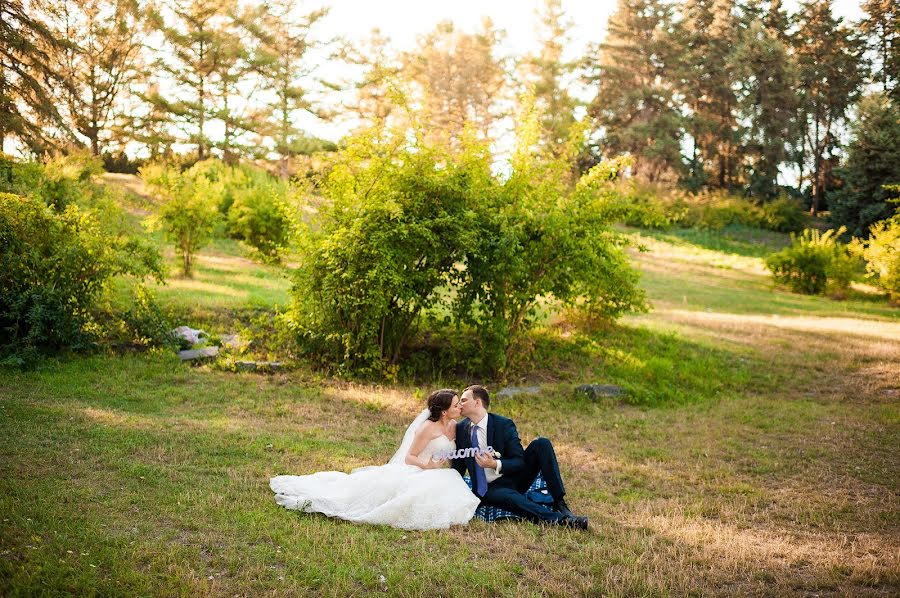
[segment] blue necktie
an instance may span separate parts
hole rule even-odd
[[[483,467],[479,465],[476,460],[474,464],[475,491],[478,496],[482,497],[486,494],[487,488],[487,482],[485,473]],[[478,449],[479,445],[477,434],[478,427],[473,424],[471,432],[471,443],[473,448]]]

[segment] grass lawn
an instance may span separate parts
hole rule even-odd
[[[900,582],[900,312],[863,288],[846,301],[793,295],[771,287],[758,252],[731,240],[634,232],[650,250],[633,254],[655,310],[588,333],[556,320],[534,334],[532,352],[510,383],[539,384],[541,392],[500,400],[493,410],[514,418],[525,443],[541,434],[554,440],[573,511],[590,517],[590,531],[542,528],[526,523],[473,523],[446,531],[414,532],[354,524],[281,509],[267,484],[272,475],[350,468],[387,461],[431,388],[467,382],[442,374],[428,386],[373,386],[323,378],[304,369],[267,376],[183,365],[169,354],[82,357],[48,362],[32,372],[0,370],[0,595],[337,595],[469,596],[844,595],[897,596]],[[201,254],[195,280],[173,279],[157,292],[163,303],[197,324],[225,327],[235,311],[271,309],[287,302],[289,283],[280,270],[251,263],[236,245],[226,241]],[[572,386],[585,382],[614,383],[629,390],[628,402],[590,400],[573,395]]]

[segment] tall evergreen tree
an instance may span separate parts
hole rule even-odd
[[[802,3],[797,18],[797,30],[794,36],[794,50],[797,57],[799,80],[799,110],[802,132],[811,172],[811,214],[817,213],[822,205],[826,190],[831,159],[837,150],[837,130],[844,122],[849,109],[860,96],[865,74],[863,60],[864,42],[857,32],[845,26],[840,18],[836,18],[832,13],[830,0],[808,0]]]
[[[141,35],[139,23],[139,3],[135,0],[53,0],[43,4],[55,22],[55,28],[66,40],[73,40],[72,44],[60,47],[52,57],[55,68],[69,83],[62,96],[69,121],[76,132],[86,139],[92,153],[99,156],[102,143],[110,137],[110,127],[117,102],[137,72],[136,68],[141,48]]]
[[[736,115],[738,103],[731,71],[732,55],[738,43],[738,26],[734,11],[734,0],[689,0],[683,5],[677,33],[682,52],[682,62],[679,70],[680,92],[684,99],[687,110],[687,132],[694,142],[690,162],[694,181],[706,180],[713,186],[730,189],[737,182],[737,175],[742,158],[740,154],[740,139],[742,134]]]
[[[196,145],[198,159],[209,157],[211,145],[208,130],[209,122],[216,111],[216,74],[224,57],[222,46],[227,42],[237,0],[169,0],[161,7],[156,7],[150,11],[151,22],[164,38],[167,45],[156,62],[156,68],[167,76],[172,88],[171,93],[150,95],[146,98],[158,108],[169,114],[173,122],[186,136],[183,141]]]
[[[861,30],[867,35],[870,48],[876,58],[873,73],[873,79],[881,85],[883,91],[889,93],[896,102],[900,102],[900,90],[897,85],[900,81],[900,4],[895,0],[865,0],[862,4],[862,10],[867,14],[860,24]]]
[[[545,0],[537,11],[538,23],[538,36],[541,46],[537,53],[525,57],[520,66],[524,76],[524,82],[529,86],[536,105],[542,112],[541,125],[541,143],[550,149],[552,154],[557,155],[567,140],[575,120],[574,111],[579,102],[568,92],[569,79],[574,69],[574,64],[563,59],[563,52],[572,24],[564,15],[561,0]]]
[[[900,183],[900,108],[884,92],[869,94],[859,102],[857,119],[852,123],[852,137],[847,149],[847,160],[838,172],[843,182],[842,187],[828,196],[830,219],[836,226],[845,225],[850,235],[867,238],[869,226],[875,222],[888,218],[900,209],[900,205],[887,201],[896,194],[889,191],[883,186]]]
[[[33,153],[42,154],[57,144],[71,139],[71,131],[56,105],[55,91],[58,87],[67,88],[68,82],[53,66],[52,55],[72,45],[64,40],[34,11],[25,8],[21,0],[5,0],[0,3],[0,151],[4,146],[7,137],[13,137],[24,143]]]
[[[394,115],[396,106],[392,95],[391,86],[399,80],[402,72],[402,66],[397,55],[390,50],[390,40],[375,28],[362,47],[350,47],[345,49],[344,56],[346,61],[362,70],[362,75],[354,84],[355,96],[345,108],[356,117],[360,126],[364,128],[380,122],[385,122]]]
[[[676,59],[676,48],[671,34],[672,13],[670,4],[661,0],[619,0],[616,12],[609,19],[606,41],[592,49],[591,56],[600,55],[594,64],[588,64],[588,80],[598,82],[598,92],[589,107],[589,114],[603,133],[603,153],[609,155],[628,152],[634,157],[633,174],[652,181],[662,178],[668,173],[677,172],[680,165],[681,118],[674,99],[674,85],[669,78]]]
[[[312,77],[317,65],[309,56],[309,50],[317,45],[311,34],[318,22],[327,15],[327,9],[321,9],[298,15],[294,9],[296,3],[290,0],[275,0],[260,5],[244,19],[244,25],[255,39],[256,48],[254,62],[271,99],[266,102],[265,116],[268,125],[262,130],[274,141],[274,151],[279,156],[281,176],[286,178],[290,172],[289,161],[294,156],[308,152],[310,140],[296,124],[298,112],[306,112],[318,118],[327,118],[331,115],[318,103],[312,100],[311,87],[315,84]]]
[[[489,138],[491,126],[503,115],[502,102],[506,84],[506,73],[503,61],[497,54],[502,33],[495,29],[490,19],[484,18],[480,31],[470,34],[457,30],[451,21],[443,21],[434,30],[420,38],[416,49],[403,55],[403,75],[417,91],[417,98],[421,105],[423,122],[427,122],[429,136],[457,148],[465,128],[470,125],[485,138]]]
[[[741,142],[747,173],[748,191],[752,196],[775,197],[780,166],[787,158],[787,146],[795,136],[796,126],[794,119],[796,111],[796,69],[787,48],[783,42],[787,23],[775,6],[768,9],[761,2],[754,2],[742,7],[740,42],[730,60],[738,89],[738,110],[740,119],[747,124]]]

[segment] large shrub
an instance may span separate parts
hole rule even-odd
[[[538,141],[538,113],[532,110],[525,113],[520,127],[510,175],[505,181],[492,183],[486,194],[470,204],[476,217],[473,242],[465,248],[465,268],[457,272],[457,295],[454,306],[459,322],[473,326],[482,346],[483,368],[496,373],[502,372],[513,357],[519,338],[534,324],[542,299],[554,299],[565,306],[577,306],[595,317],[612,319],[627,311],[645,309],[644,293],[637,287],[637,273],[629,264],[623,250],[629,240],[610,229],[613,211],[608,206],[620,203],[612,183],[623,167],[625,161],[603,162],[593,167],[574,184],[569,180],[568,155],[551,157],[541,151]]]
[[[488,159],[477,154],[461,160],[447,160],[437,148],[408,143],[402,134],[380,137],[370,133],[355,137],[339,155],[322,187],[324,197],[318,208],[317,218],[300,234],[301,258],[293,286],[293,306],[284,319],[305,351],[339,367],[369,374],[391,374],[402,349],[415,332],[416,323],[423,310],[441,300],[438,290],[448,283],[449,275],[471,237],[472,226],[469,205],[479,186],[490,180]]]
[[[611,183],[623,163],[600,164],[578,181],[573,181],[567,155],[551,159],[537,152],[537,115],[529,112],[508,177],[492,173],[492,158],[485,145],[469,134],[454,151],[424,143],[416,131],[376,131],[355,137],[338,157],[322,187],[324,199],[301,236],[301,259],[293,287],[294,303],[285,320],[306,352],[346,369],[383,374],[395,372],[398,359],[414,337],[425,309],[470,338],[479,349],[481,371],[501,372],[514,355],[518,340],[534,324],[540,304],[550,302],[579,307],[597,317],[613,318],[628,310],[646,307],[622,248],[628,239],[608,229],[615,194]]]
[[[869,236],[867,240],[855,239],[851,245],[854,251],[866,261],[867,276],[873,279],[876,284],[886,291],[893,301],[900,302],[900,212],[891,218],[874,224],[869,228]],[[900,185],[892,185],[886,190],[895,195],[900,195]]]
[[[150,218],[151,225],[164,231],[168,240],[174,243],[176,253],[182,261],[183,274],[187,277],[193,277],[193,260],[195,253],[210,241],[214,229],[220,220],[219,204],[223,195],[224,183],[206,176],[205,164],[201,162],[183,172],[174,167],[155,164],[141,168],[141,175],[147,185],[161,199],[156,214]]]
[[[826,292],[839,295],[846,292],[857,268],[859,262],[850,252],[847,247],[836,239],[845,232],[845,227],[837,230],[829,230],[824,233],[811,229],[805,229],[801,235],[791,235],[792,245],[767,257],[766,265],[771,271],[776,282],[787,286],[796,292],[807,294],[822,294]]]
[[[92,317],[91,308],[102,291],[114,276],[125,274],[141,277],[151,274],[161,277],[159,254],[139,240],[123,236],[112,236],[106,233],[99,219],[92,213],[72,204],[57,212],[40,199],[0,192],[0,331],[0,353],[8,360],[21,361],[41,351],[68,348],[78,349],[93,344],[103,325]]]
[[[273,177],[261,170],[246,179],[249,184],[228,190],[233,197],[227,215],[228,231],[231,236],[241,239],[267,260],[278,260],[288,244],[291,233],[294,216],[291,206],[295,190],[289,183]]]

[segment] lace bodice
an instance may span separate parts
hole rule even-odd
[[[445,435],[442,434],[428,442],[419,454],[419,458],[430,459],[434,453],[446,451],[452,451],[456,449],[455,442]]]

